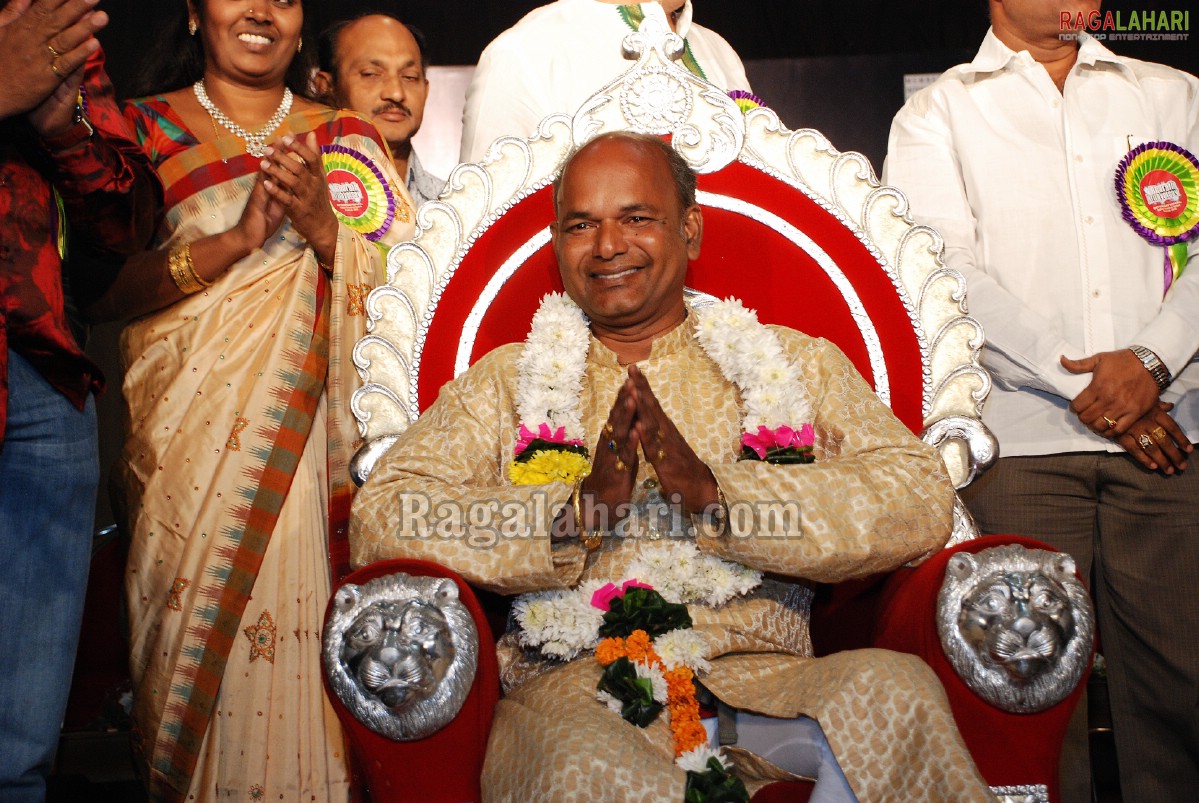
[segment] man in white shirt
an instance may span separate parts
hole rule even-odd
[[[1146,241],[1123,218],[1115,187],[1116,166],[1140,143],[1162,141],[1199,151],[1199,80],[1171,68],[1116,56],[1090,36],[1073,34],[1061,20],[1097,10],[1097,1],[990,0],[992,27],[973,62],[955,67],[908,101],[893,122],[883,179],[907,193],[913,217],[936,228],[945,238],[945,262],[967,275],[969,311],[982,322],[988,342],[982,356],[995,381],[983,418],[1000,441],[1002,459],[962,494],[983,531],[1033,535],[1073,554],[1084,577],[1093,577],[1124,800],[1186,800],[1199,786],[1199,506],[1199,470],[1185,471],[1199,423],[1199,367],[1193,363],[1199,344],[1199,271],[1192,246],[1191,265],[1175,278],[1163,271],[1164,248]],[[1085,732],[1082,739],[1069,739],[1062,767],[1087,788]]]
[[[558,0],[533,10],[491,42],[483,52],[466,96],[460,158],[462,162],[481,161],[494,139],[507,135],[525,137],[532,135],[543,118],[554,113],[572,114],[594,93],[634,65],[622,56],[622,41],[649,15],[661,19],[686,41],[682,63],[693,72],[722,89],[750,91],[741,60],[729,44],[716,33],[692,22],[692,0],[666,0],[621,6],[620,0]]]
[[[438,197],[445,181],[426,172],[412,147],[412,140],[422,123],[428,92],[426,47],[421,34],[388,14],[368,13],[332,25],[321,34],[318,57],[320,70],[313,77],[314,87],[320,98],[331,105],[354,110],[370,118],[388,143],[397,172],[406,178],[407,187],[417,205]]]

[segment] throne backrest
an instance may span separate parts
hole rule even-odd
[[[955,485],[962,487],[994,457],[994,443],[978,419],[991,380],[977,362],[983,339],[980,325],[964,312],[965,279],[941,263],[939,234],[908,219],[906,199],[898,190],[880,185],[867,159],[856,152],[839,153],[817,130],[786,130],[775,113],[751,100],[733,99],[676,63],[683,40],[650,19],[624,43],[636,66],[591,97],[572,117],[560,113],[546,118],[531,138],[505,137],[494,142],[482,164],[462,164],[453,170],[441,197],[419,208],[415,238],[390,250],[387,283],[372,292],[367,299],[368,331],[353,354],[364,383],[351,400],[367,445],[398,435],[434,400],[441,386],[495,346],[524,339],[541,296],[562,287],[551,248],[552,184],[570,150],[606,130],[631,130],[665,136],[699,173],[699,201],[706,217],[702,256],[691,265],[687,284],[697,298],[737,296],[765,322],[787,325],[838,344],[904,424],[939,448]]]

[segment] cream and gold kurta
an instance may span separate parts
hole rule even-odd
[[[731,532],[718,536],[701,527],[697,545],[702,551],[771,573],[761,588],[716,610],[690,605],[694,626],[708,637],[713,668],[700,680],[728,705],[772,716],[817,718],[849,782],[861,800],[983,801],[990,797],[954,725],[944,693],[928,666],[915,657],[872,649],[812,659],[807,618],[810,591],[790,578],[830,582],[886,571],[940,549],[949,535],[953,494],[938,456],[894,418],[835,346],[788,329],[775,329],[811,398],[816,433],[815,464],[786,466],[739,460],[742,415],[739,392],[702,350],[690,320],[654,343],[650,357],[638,364],[670,419],[700,458],[711,468],[730,505]],[[623,578],[642,538],[609,538],[592,554],[573,541],[551,546],[549,524],[570,496],[567,485],[511,486],[505,473],[518,434],[516,363],[521,344],[499,348],[442,389],[440,397],[383,458],[355,500],[350,537],[354,565],[395,557],[426,559],[448,565],[478,587],[507,594],[568,587],[592,578]],[[499,642],[505,696],[497,708],[482,783],[489,800],[682,800],[686,773],[673,765],[672,741],[664,716],[644,730],[626,722],[594,699],[600,668],[592,658],[552,664],[521,650],[512,633]],[[613,352],[592,339],[580,405],[588,443],[594,445],[627,373]],[[738,770],[753,790],[756,779],[782,777],[747,755],[737,755]],[[652,468],[641,460],[637,485],[652,478]]]

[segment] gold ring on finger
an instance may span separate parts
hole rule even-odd
[[[1167,433],[1163,427],[1157,426],[1148,434],[1156,441],[1162,441],[1166,439]]]
[[[50,68],[55,75],[61,80],[65,80],[68,76],[60,71],[57,65],[57,59],[50,64]]]
[[[606,437],[611,437],[614,431],[614,427],[610,421],[606,421],[602,428],[602,434]]]
[[[1105,415],[1101,417],[1107,425],[1107,429],[1114,429],[1118,423]]]
[[[1140,446],[1145,450],[1147,450],[1155,445],[1153,440],[1147,433],[1143,433],[1138,436],[1137,441]]]
[[[63,54],[56,49],[53,45],[48,42],[47,41],[46,46],[48,50],[52,56],[52,61],[55,61],[63,55]]]
[[[664,460],[666,456],[665,449],[659,448],[656,454],[656,459],[655,457],[656,462],[660,462]]]
[[[628,470],[628,467],[619,456],[616,456],[615,461],[615,467],[618,472],[624,472]]]

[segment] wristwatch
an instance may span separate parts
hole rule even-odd
[[[85,102],[81,93],[76,104],[73,120],[71,126],[61,133],[51,136],[45,136],[41,138],[42,144],[52,154],[61,153],[75,147],[91,138],[95,130],[86,116]]]
[[[1151,350],[1145,347],[1133,344],[1130,349],[1142,363],[1157,385],[1159,392],[1163,391],[1173,380],[1169,370],[1157,355]]]

